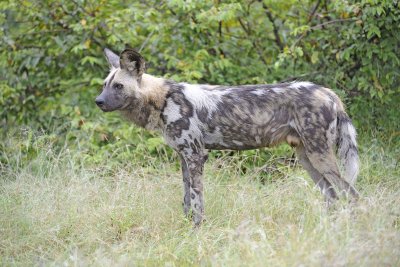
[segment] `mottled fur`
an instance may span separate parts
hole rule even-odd
[[[109,50],[104,50],[112,68],[106,80],[102,94],[96,98],[96,102],[103,111],[118,110],[131,121],[144,128],[161,131],[167,143],[180,154],[181,158],[184,187],[184,211],[186,215],[192,210],[194,223],[199,225],[203,219],[204,209],[202,175],[208,149],[227,149],[242,150],[273,146],[285,141],[295,147],[300,162],[330,202],[338,197],[335,188],[356,198],[358,195],[353,186],[358,173],[358,156],[355,130],[339,98],[329,89],[307,82],[297,82],[266,85],[217,86],[178,83],[144,74],[144,59],[136,52],[129,49],[122,52],[119,57]],[[341,177],[335,154],[336,145],[343,170]]]

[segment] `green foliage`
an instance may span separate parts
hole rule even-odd
[[[139,49],[146,59],[149,73],[181,81],[217,84],[241,84],[275,82],[294,79],[309,80],[331,87],[345,99],[358,127],[367,130],[374,128],[398,132],[397,118],[400,114],[396,104],[400,101],[399,76],[400,9],[396,1],[331,1],[325,0],[309,1],[185,1],[181,0],[159,1],[96,1],[92,0],[62,1],[9,0],[0,2],[0,44],[0,123],[4,133],[17,124],[54,132],[56,128],[60,135],[68,133],[67,138],[78,138],[88,135],[92,145],[99,147],[111,140],[127,135],[126,130],[137,135],[137,130],[126,124],[121,126],[112,115],[106,119],[94,105],[93,100],[98,93],[108,68],[102,53],[104,46],[120,52],[126,45]],[[129,140],[136,145],[145,142],[154,150],[159,144],[159,140],[149,134]],[[104,142],[99,136],[107,137]]]

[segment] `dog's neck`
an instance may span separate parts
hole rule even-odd
[[[162,126],[161,112],[165,104],[166,96],[168,91],[168,87],[165,82],[166,80],[162,78],[158,78],[148,74],[143,74],[142,78],[140,82],[140,90],[138,93],[139,97],[131,100],[130,105],[125,109],[121,111],[122,115],[129,120],[133,122],[139,126],[145,128],[149,130],[161,130]]]

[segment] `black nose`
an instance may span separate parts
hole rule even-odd
[[[98,106],[103,106],[104,104],[104,100],[100,99],[96,99],[95,102]]]

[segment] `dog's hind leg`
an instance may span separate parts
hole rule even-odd
[[[307,156],[313,167],[329,181],[332,185],[336,186],[341,193],[347,193],[353,198],[357,199],[359,195],[353,186],[349,184],[346,180],[341,177],[337,163],[337,161],[332,148],[324,147],[318,151],[315,151],[311,149],[307,149],[307,145],[305,145],[305,152]]]
[[[299,109],[294,122],[295,129],[304,147],[304,152],[312,166],[316,170],[332,185],[338,189],[340,194],[345,193],[354,198],[358,198],[358,193],[353,186],[348,183],[340,174],[339,169],[333,147],[335,143],[337,130],[336,127],[337,122],[336,117],[336,113],[334,107],[325,106],[321,106],[321,108],[324,112],[311,109],[312,113],[307,108]]]
[[[299,144],[296,148],[296,153],[300,163],[303,167],[309,174],[316,185],[318,185],[326,200],[328,204],[329,204],[335,201],[338,197],[333,187],[330,182],[326,179],[324,177],[317,169],[315,169],[307,156],[303,144]]]

